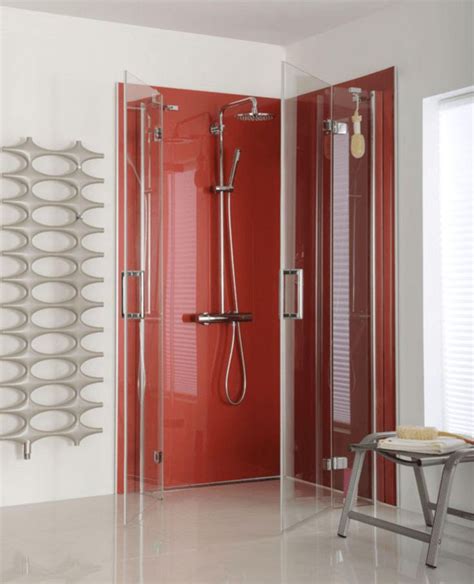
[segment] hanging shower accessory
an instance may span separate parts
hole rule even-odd
[[[232,327],[232,334],[225,376],[225,394],[227,403],[231,405],[240,405],[244,400],[247,389],[247,379],[244,349],[240,326],[244,322],[251,322],[253,317],[251,313],[239,311],[232,222],[231,196],[234,191],[235,178],[242,151],[238,147],[234,152],[231,169],[227,183],[225,183],[224,160],[224,115],[228,109],[237,108],[250,102],[251,106],[250,111],[236,114],[235,118],[241,121],[268,121],[273,119],[273,114],[258,111],[257,98],[250,96],[228,103],[221,107],[217,121],[211,125],[210,132],[218,138],[218,161],[219,183],[213,190],[219,197],[219,297],[220,311],[216,313],[203,313],[196,315],[196,322],[203,325],[208,325],[222,323],[230,323]],[[230,370],[236,345],[240,358],[242,377],[242,386],[239,398],[235,400],[230,396]],[[225,233],[226,215],[227,217],[227,237],[229,248],[232,307],[226,311],[225,302]]]
[[[359,108],[361,99],[360,95],[362,90],[361,88],[351,87],[347,90],[352,94],[352,98],[356,105],[354,113],[352,117],[353,127],[353,134],[351,137],[350,149],[353,157],[358,159],[363,157],[365,153],[365,139],[361,131],[361,125],[362,117],[359,112]]]
[[[3,178],[13,182],[20,193],[1,202],[21,216],[16,222],[2,226],[3,230],[17,241],[17,245],[0,254],[18,266],[15,271],[0,281],[18,291],[15,299],[0,303],[0,308],[18,316],[13,325],[4,327],[1,335],[14,340],[13,350],[1,353],[0,362],[4,371],[13,368],[16,372],[0,382],[0,398],[6,397],[11,391],[17,398],[13,401],[0,400],[0,415],[15,420],[15,425],[0,435],[0,440],[14,441],[22,445],[24,459],[30,459],[32,443],[47,437],[60,436],[68,438],[77,446],[87,436],[102,432],[102,428],[90,427],[82,421],[82,416],[89,411],[102,406],[101,402],[91,400],[82,393],[84,389],[104,379],[85,372],[84,364],[104,354],[84,345],[83,340],[91,334],[103,332],[103,328],[84,322],[84,314],[91,309],[103,306],[103,302],[92,300],[82,292],[86,287],[104,280],[91,274],[84,268],[85,262],[104,255],[86,247],[83,242],[86,237],[103,232],[102,228],[93,227],[84,221],[83,214],[87,211],[103,207],[103,203],[95,202],[84,196],[83,191],[87,186],[105,182],[82,171],[83,162],[104,157],[86,148],[78,140],[72,147],[62,150],[49,150],[36,145],[30,137],[15,147],[4,147],[2,151],[15,156],[23,165],[15,171],[2,173]],[[53,157],[73,166],[73,170],[65,174],[47,174],[36,169],[35,162],[45,157]],[[52,194],[62,187],[69,194],[60,200]],[[55,416],[63,417],[63,424],[55,426],[51,419]],[[48,399],[40,399],[38,393],[50,391]],[[49,310],[50,320],[41,320],[41,314]],[[48,193],[48,197],[39,195],[36,189],[40,187]],[[58,350],[59,336],[67,344]],[[60,250],[56,249],[61,239],[67,242]],[[50,286],[42,295],[38,296],[38,289]],[[63,222],[56,220],[63,213]],[[51,345],[45,339],[49,334]],[[38,218],[43,211],[43,221]],[[56,311],[53,319],[51,310]]]

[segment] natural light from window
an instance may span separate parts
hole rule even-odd
[[[424,341],[425,423],[447,431],[474,435],[474,179],[474,87],[430,98],[424,100],[424,150],[423,154],[424,174],[423,198],[424,282]]]

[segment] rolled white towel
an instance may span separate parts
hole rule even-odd
[[[394,450],[418,453],[435,454],[444,454],[455,451],[459,449],[468,447],[465,441],[456,438],[444,437],[439,437],[433,440],[420,440],[404,439],[396,437],[392,437],[379,440],[378,447],[385,450]]]

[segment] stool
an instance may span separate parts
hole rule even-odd
[[[464,511],[452,508],[448,506],[452,485],[458,463],[474,462],[474,448],[468,445],[454,452],[440,455],[418,453],[394,450],[387,451],[378,448],[378,439],[395,436],[396,432],[373,433],[367,436],[358,444],[354,444],[350,446],[351,451],[355,452],[355,456],[348,490],[343,509],[338,530],[338,535],[346,538],[350,520],[358,521],[416,539],[429,544],[426,561],[426,565],[435,568],[437,564],[438,554],[447,513],[474,522],[474,514]],[[360,478],[366,452],[374,452],[382,457],[395,463],[413,468],[425,522],[427,526],[432,528],[431,532],[421,531],[354,511],[353,507],[357,496]],[[442,476],[436,503],[430,502],[425,480],[423,467],[443,465]]]

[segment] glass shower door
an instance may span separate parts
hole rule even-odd
[[[120,148],[122,176],[121,227],[122,231],[120,255],[121,261],[121,357],[122,377],[121,381],[122,427],[118,432],[122,434],[124,513],[125,522],[140,516],[146,506],[156,498],[161,498],[163,491],[162,341],[162,203],[162,121],[163,109],[162,96],[154,89],[127,73],[122,88],[122,115]]]
[[[357,86],[357,81],[333,87],[332,118],[344,132],[333,134],[332,165],[332,332],[332,439],[334,455],[345,462],[334,475],[334,490],[344,493],[350,478],[353,456],[349,451],[350,444],[359,442],[375,429],[375,284],[375,166],[373,109],[375,104],[375,92]],[[368,457],[362,473],[359,488],[361,501],[373,498],[373,458]]]
[[[286,529],[332,506],[332,472],[328,462],[332,456],[332,431],[330,367],[330,298],[331,288],[329,263],[331,240],[330,224],[331,164],[332,134],[324,132],[325,122],[330,116],[331,90],[329,85],[284,62],[283,68],[282,123],[282,147],[283,151],[281,217],[280,331],[281,345],[281,515],[282,529]]]
[[[377,429],[394,429],[394,377],[389,373],[393,365],[393,275],[390,270],[393,257],[392,175],[393,151],[393,70],[387,70],[332,87],[285,63],[283,74],[282,119],[282,192],[281,303],[282,527],[287,528],[323,509],[342,504],[350,478],[353,456],[349,447]],[[360,505],[379,499],[393,504],[396,496],[395,477],[373,457],[366,461],[359,485]]]

